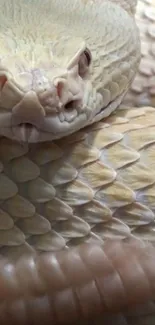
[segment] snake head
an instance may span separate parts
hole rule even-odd
[[[71,9],[70,0],[62,1],[46,0],[46,3],[40,1],[33,1],[15,0],[11,2],[8,11],[4,0],[1,1],[3,15],[0,20],[0,134],[15,140],[27,142],[36,142],[54,140],[71,134],[82,128],[107,116],[117,108],[130,85],[136,72],[140,57],[138,35],[133,16],[124,8],[118,5],[116,1],[92,1],[74,0],[74,11]],[[11,9],[15,1],[16,6]],[[15,9],[16,15],[12,15]],[[38,15],[40,19],[38,24]],[[10,25],[8,30],[8,21]]]

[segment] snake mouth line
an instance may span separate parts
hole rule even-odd
[[[65,136],[68,136],[90,125],[95,122],[97,122],[102,119],[107,117],[119,106],[121,101],[125,94],[125,92],[121,92],[123,93],[118,96],[114,100],[110,101],[108,105],[104,107],[104,105],[99,109],[86,109],[80,110],[79,114],[74,118],[70,121],[61,121],[58,115],[54,116],[48,116],[48,115],[44,117],[43,121],[38,121],[34,119],[31,124],[31,121],[19,121],[19,123],[14,123],[17,122],[12,119],[12,114],[8,113],[3,115],[1,120],[1,113],[0,116],[0,120],[1,124],[0,126],[1,130],[1,134],[4,136],[20,142],[32,143],[57,140]]]
[[[37,128],[33,125],[30,123],[20,123],[20,124],[12,128],[13,134],[16,135],[17,138],[27,141],[32,135],[34,138],[34,134],[38,133]]]

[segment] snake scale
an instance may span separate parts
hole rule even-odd
[[[71,7],[71,1],[37,0],[30,1],[20,0],[1,1],[0,40],[0,83],[1,87],[0,102],[0,254],[14,261],[26,253],[55,252],[85,243],[104,243],[107,238],[116,239],[137,238],[154,244],[155,214],[155,111],[153,107],[155,103],[155,2],[150,0],[138,1],[136,18],[140,31],[142,45],[140,54],[139,34],[135,22],[136,0],[114,0],[108,1],[74,0]],[[149,317],[144,324],[144,316],[135,318],[118,315],[118,325],[154,324],[155,314],[153,301]],[[128,104],[142,107],[126,109]],[[125,98],[120,108],[116,109]]]
[[[155,106],[155,76],[154,78],[155,72],[155,67],[154,63],[155,57],[155,47],[154,43],[155,33],[155,21],[154,17],[155,13],[155,1],[153,0],[143,1],[138,1],[136,13],[136,20],[140,31],[141,43],[141,52],[142,56],[140,64],[135,78],[131,88],[126,97],[126,104],[138,106],[144,105]]]

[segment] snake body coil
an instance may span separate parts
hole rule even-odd
[[[148,255],[144,247],[136,249],[136,245],[143,246],[146,240],[154,244],[155,194],[155,108],[147,107],[127,110],[125,105],[122,109],[116,110],[129,89],[131,90],[125,98],[130,104],[133,93],[138,92],[134,99],[136,105],[154,103],[154,39],[154,1],[140,1],[137,10],[137,23],[141,30],[142,48],[142,58],[140,68],[134,83],[132,83],[140,61],[140,49],[139,34],[134,17],[136,6],[136,0],[112,0],[106,1],[76,0],[72,1],[36,0],[31,1],[19,0],[0,1],[0,179],[0,324],[6,324],[60,324],[81,319],[86,321],[88,316],[95,317],[104,310],[104,320],[106,324],[133,325],[154,323],[155,316],[154,299],[154,254],[151,247]],[[134,306],[137,296],[142,304],[150,298],[146,308],[126,310],[128,304]],[[117,242],[107,244],[106,239],[113,239]],[[124,246],[127,240],[132,240],[132,245]],[[140,76],[139,89],[136,83]],[[119,312],[113,316],[109,312]]]

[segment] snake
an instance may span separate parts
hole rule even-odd
[[[59,267],[63,263],[76,273],[75,282],[85,281],[85,272],[83,268],[82,260],[87,261],[91,253],[98,266],[101,246],[109,240],[124,242],[128,239],[140,243],[150,242],[154,246],[155,213],[155,164],[154,160],[155,138],[155,82],[155,2],[150,0],[139,0],[137,5],[137,0],[56,0],[0,0],[0,181],[0,252],[2,260],[0,279],[7,299],[17,298],[15,305],[2,307],[4,323],[9,322],[10,314],[16,324],[21,324],[25,316],[25,310],[18,300],[19,292],[29,293],[31,297],[30,302],[25,308],[39,315],[34,317],[33,324],[43,323],[45,317],[44,305],[51,274],[52,285],[56,293],[70,282],[73,275],[64,267],[64,273],[69,282],[65,282]],[[147,311],[135,311],[118,314],[111,322],[133,325],[146,320],[146,324],[151,324],[155,319],[154,301],[151,299]],[[104,252],[114,261],[115,244],[110,252],[106,246]],[[31,306],[32,296],[41,295],[40,300]],[[87,271],[94,267],[94,272],[98,272],[89,260]],[[66,305],[60,298],[60,311]],[[21,263],[20,260],[24,255],[30,257]],[[93,255],[93,246],[98,250],[97,256]],[[46,253],[52,254],[51,265]],[[128,255],[132,257],[133,248]],[[144,280],[140,272],[139,278]],[[18,307],[21,313],[16,313]],[[107,323],[112,324],[107,317]],[[70,256],[73,256],[73,265]]]

